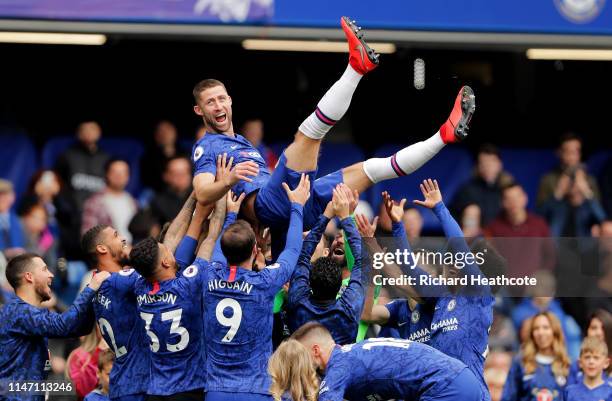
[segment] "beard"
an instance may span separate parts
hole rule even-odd
[[[37,295],[41,298],[42,302],[43,302],[47,301],[51,299],[50,289],[46,282],[37,282],[34,288]]]
[[[124,252],[123,247],[120,251],[116,251],[112,249],[109,249],[114,261],[122,267],[128,266],[130,263],[129,256]]]

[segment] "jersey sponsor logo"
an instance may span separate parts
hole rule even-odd
[[[194,153],[193,157],[194,161],[198,161],[202,156],[204,152],[203,148],[200,146],[198,146],[194,151]]]
[[[134,271],[133,267],[128,269],[124,269],[119,271],[119,274],[122,276],[130,276]]]
[[[245,152],[247,151],[241,151],[240,154],[241,156],[246,157],[252,157],[256,158],[263,159],[259,152],[253,151]]]
[[[451,299],[449,303],[448,302],[447,310],[450,311],[454,310],[454,309],[456,305],[456,301],[455,299]]]
[[[418,310],[414,310],[411,315],[411,322],[415,324],[420,320],[420,314]]]
[[[329,387],[327,386],[326,385],[326,381],[324,380],[320,383],[319,392],[319,393],[323,393],[324,392],[329,391]]]
[[[208,282],[208,290],[213,291],[219,289],[230,289],[235,290],[246,293],[246,294],[250,294],[253,288],[253,285],[247,282],[239,281],[230,282],[222,280],[215,279]]]
[[[161,294],[148,294],[138,295],[137,299],[138,305],[146,304],[150,304],[160,302],[174,305],[177,300],[177,295],[170,293],[165,293]]]
[[[428,342],[430,339],[430,332],[427,328],[423,328],[423,329],[417,331],[410,334],[408,340],[413,341],[424,343]]]
[[[605,0],[554,0],[555,5],[560,13],[567,19],[572,22],[580,24],[589,22],[595,19],[602,11],[605,5]]]
[[[438,329],[442,329],[443,332],[456,330],[458,329],[458,325],[459,323],[457,317],[452,317],[454,318],[441,320],[441,321],[436,323],[432,323],[431,328],[432,332]]]
[[[195,265],[191,265],[183,271],[183,275],[188,278],[191,278],[197,275],[198,271],[198,267]]]

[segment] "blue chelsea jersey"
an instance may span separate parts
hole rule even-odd
[[[385,326],[391,328],[397,329],[401,338],[423,343],[427,344],[430,340],[431,336],[430,328],[432,315],[429,310],[433,307],[428,304],[417,304],[414,310],[410,310],[409,303],[407,299],[398,299],[390,302],[385,305],[390,314],[389,319]]]
[[[396,399],[416,400],[427,396],[432,399],[455,379],[466,368],[464,364],[424,344],[405,340],[385,338],[374,338],[358,343],[335,348],[332,352],[320,386],[319,401],[341,401],[345,399],[353,401],[362,401]]]
[[[135,394],[145,394],[149,384],[150,358],[148,340],[145,333],[143,323],[139,315],[134,289],[140,275],[132,269],[125,269],[110,276],[101,286],[94,300],[94,309],[96,317],[102,336],[116,356],[110,375],[110,383],[109,396],[115,398]]]
[[[248,182],[241,180],[232,188],[233,192],[238,196],[243,193],[248,194],[259,189],[268,181],[270,174],[266,162],[257,149],[255,149],[251,143],[242,136],[237,134],[233,137],[227,135],[207,132],[205,136],[194,145],[192,153],[192,159],[194,166],[194,176],[203,173],[216,174],[216,170],[217,156],[227,153],[227,161],[233,156],[233,165],[247,161],[252,161],[256,163],[259,168],[259,174],[255,177],[251,177],[253,182]]]
[[[139,315],[148,337],[150,346],[151,368],[150,385],[147,393],[154,395],[169,395],[205,388],[203,325],[203,316],[202,285],[206,270],[192,264],[175,278],[161,282],[149,283],[141,277],[136,284],[136,291]]]

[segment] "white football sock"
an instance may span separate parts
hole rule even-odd
[[[299,126],[299,131],[310,138],[315,139],[322,139],[325,135],[347,111],[356,88],[362,76],[355,71],[349,64],[343,75],[325,94],[318,104],[316,110]]]
[[[370,180],[374,183],[409,174],[415,171],[439,152],[445,145],[439,132],[428,139],[411,145],[386,158],[373,158],[365,161],[363,167],[366,174]]]

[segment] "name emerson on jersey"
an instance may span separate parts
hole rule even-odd
[[[372,280],[374,285],[389,286],[413,286],[417,285],[424,286],[454,286],[458,285],[465,286],[471,285],[476,286],[537,286],[537,278],[526,275],[522,277],[510,277],[503,275],[495,277],[488,277],[481,275],[467,275],[460,277],[445,277],[441,276],[435,277],[427,275],[423,275],[416,277],[405,275],[401,275],[398,277],[386,277],[379,274],[373,276]]]

